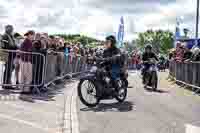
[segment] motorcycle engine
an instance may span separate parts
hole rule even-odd
[[[110,78],[109,77],[105,77],[104,80],[108,85],[110,82]]]

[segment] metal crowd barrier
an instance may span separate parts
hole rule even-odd
[[[87,69],[86,58],[84,57],[76,56],[71,54],[67,55],[66,56],[64,52],[52,52],[48,53],[47,51],[43,50],[31,52],[27,52],[11,50],[0,49],[0,86],[2,86],[2,88],[8,88],[15,87],[23,89],[26,88],[32,89],[38,93],[40,93],[40,90],[46,88],[57,80],[63,79],[67,76],[71,76],[70,77],[74,74],[78,74],[84,72],[85,72],[89,69]]]
[[[200,90],[200,62],[182,62],[170,61],[169,66],[169,72],[170,76],[174,78],[176,81],[181,83],[187,86],[188,86],[192,87],[196,89],[195,92],[196,93],[198,93]]]
[[[45,71],[46,69],[45,76],[45,87],[46,87],[51,84],[55,82],[54,81],[58,80],[63,79],[68,76],[70,76],[70,78],[73,74],[77,74],[86,72],[87,70],[86,57],[76,56],[72,54],[65,55],[65,53],[61,52],[52,52],[52,53],[47,55],[46,58],[46,62],[47,60]]]
[[[43,89],[47,89],[48,86],[55,83],[55,81],[64,79],[69,76],[70,77],[71,77],[75,74],[79,74],[87,72],[90,68],[90,66],[87,62],[87,57],[79,56],[73,54],[69,54],[67,55],[63,52],[55,52],[51,51],[43,50],[28,52],[9,50],[0,49],[0,84],[3,88],[8,87],[12,87],[27,88],[32,89],[38,93]],[[123,69],[127,69],[128,62],[125,62],[127,67]],[[128,58],[126,54],[126,60],[128,61]]]
[[[40,87],[44,84],[44,69],[43,69],[45,66],[45,55],[39,52],[25,52],[21,51],[11,50],[0,49],[0,86],[2,86],[2,88],[8,88],[8,89],[13,87],[22,88],[20,89],[34,88],[34,90],[38,91]]]

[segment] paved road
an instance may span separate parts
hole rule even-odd
[[[64,133],[70,133],[70,126],[71,119],[70,121],[71,116],[70,116],[69,112],[71,112],[70,108],[72,103],[71,98],[73,90],[77,83],[70,81],[66,81],[65,83],[49,88],[51,90],[48,94],[41,96],[22,96],[17,93],[19,92],[0,90],[0,132],[11,133],[59,133],[63,132]]]
[[[189,124],[188,126],[194,125],[195,126],[200,126],[200,104],[200,96],[193,96],[190,91],[185,90],[166,80],[166,73],[160,74],[160,80],[161,84],[159,86],[160,92],[148,92],[144,90],[141,84],[141,81],[137,73],[131,73],[129,80],[131,88],[129,88],[127,101],[122,104],[118,104],[115,100],[107,101],[102,101],[100,105],[96,108],[90,109],[81,104],[79,100],[76,96],[77,81],[66,82],[57,86],[53,87],[51,92],[47,95],[42,97],[38,96],[20,96],[19,94],[3,90],[0,90],[0,107],[1,105],[0,114],[0,131],[8,133],[14,133],[18,132],[23,133],[67,133],[137,133],[184,133],[185,129],[185,125]]]
[[[90,109],[86,107],[77,99],[79,112],[78,111],[80,129],[80,133],[185,133],[185,127],[187,124],[195,126],[200,126],[200,96],[193,96],[191,92],[183,89],[172,83],[166,80],[168,74],[164,73],[160,73],[159,77],[160,83],[159,88],[160,92],[149,92],[143,89],[139,75],[135,73],[131,73],[129,79],[130,86],[133,86],[128,91],[128,97],[125,103],[119,105],[115,100],[107,101],[102,101],[100,105],[96,108]]]

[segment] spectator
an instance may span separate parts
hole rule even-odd
[[[85,56],[85,50],[82,46],[80,49],[80,54],[81,56]]]
[[[16,44],[15,43],[14,37],[12,36],[13,32],[14,29],[12,25],[7,25],[5,28],[5,33],[2,37],[1,43],[2,41],[2,46],[0,46],[4,49],[9,50],[16,50],[17,48]],[[4,72],[3,83],[5,85],[11,85],[11,79],[12,73],[14,69],[14,61],[16,54],[17,53],[13,52],[9,51],[7,60],[5,64],[5,68]],[[4,89],[13,89],[12,87],[8,86],[3,86]]]
[[[137,51],[133,52],[132,59],[132,68],[135,70],[137,68],[138,60],[138,56],[136,52]]]
[[[175,51],[177,51],[173,48],[174,49],[171,49],[169,53],[169,58],[168,56],[169,60],[173,60],[175,56]]]
[[[187,61],[191,59],[192,58],[192,54],[193,54],[190,50],[190,48],[189,50],[186,46],[185,48],[185,52],[183,58],[184,61]]]
[[[52,49],[50,50],[55,50],[56,48],[56,44],[55,37],[54,36],[50,36],[50,42],[48,48]]]
[[[41,35],[40,39],[42,47],[46,49],[48,46],[48,39],[45,35]]]
[[[64,62],[63,61],[65,57],[64,54],[65,50],[64,46],[64,42],[60,39],[58,39],[57,42],[56,53],[57,51],[57,76],[63,76],[63,71],[64,67],[63,69],[64,63],[63,65]]]
[[[78,56],[79,52],[79,47],[75,45],[74,48],[73,46],[75,56]]]
[[[58,43],[57,51],[60,52],[65,52],[65,45],[63,40],[61,38]]]
[[[21,59],[22,63],[21,62],[22,67],[20,67],[21,71],[21,83],[26,85],[30,85],[32,82],[32,57],[31,53],[24,53],[21,55]],[[29,31],[25,34],[26,38],[23,43],[21,47],[21,51],[28,52],[32,52],[33,48],[32,42],[34,38],[35,32],[31,30]],[[30,87],[24,87],[22,91],[22,94],[30,94],[31,92]]]
[[[34,41],[35,40],[40,40],[41,36],[41,34],[40,33],[36,33]]]
[[[34,41],[33,44],[33,52],[34,52],[32,64],[33,64],[33,74],[32,81],[33,79],[32,83],[36,85],[40,85],[42,86],[39,86],[39,90],[40,89],[44,86],[42,85],[40,84],[42,84],[43,76],[43,71],[45,62],[44,58],[39,54],[41,54],[45,56],[46,56],[47,52],[47,49],[43,49],[42,46],[41,41],[40,40]]]
[[[15,33],[14,36],[15,43],[17,47],[18,50],[20,48],[22,43],[23,43],[24,39],[19,33]]]
[[[196,48],[194,48],[193,52],[192,61],[196,62],[199,61],[200,61],[200,50],[197,46]]]
[[[19,84],[19,79],[20,65],[20,53],[16,53],[16,58],[14,59],[15,73],[16,80],[16,84]],[[16,33],[14,34],[15,42],[18,48],[20,48],[22,43],[23,43],[23,37],[18,33]]]
[[[175,60],[179,62],[182,62],[183,60],[184,53],[184,49],[180,42],[178,42],[177,45],[175,55]]]

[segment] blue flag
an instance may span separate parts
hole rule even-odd
[[[124,20],[122,16],[120,19],[120,22],[117,36],[118,46],[117,44],[118,48],[124,47],[123,46],[124,32]]]

